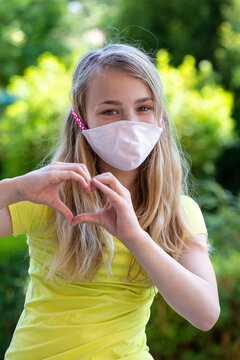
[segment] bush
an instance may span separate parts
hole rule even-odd
[[[221,154],[224,148],[235,141],[235,136],[233,131],[234,123],[231,114],[233,99],[232,95],[216,83],[213,69],[211,63],[203,60],[199,65],[199,70],[195,65],[195,59],[191,56],[186,56],[182,64],[176,68],[170,65],[170,54],[164,50],[160,50],[157,55],[158,68],[162,79],[167,99],[170,114],[176,124],[178,132],[180,136],[183,149],[191,155],[193,173],[197,178],[208,177],[213,175],[215,171],[215,161]]]
[[[202,209],[209,233],[210,240],[215,249],[216,254],[224,257],[232,254],[233,252],[240,251],[240,243],[239,239],[240,229],[240,196],[235,196],[229,191],[225,189],[219,184],[214,181],[201,181],[200,186],[198,200],[199,205],[204,204]]]
[[[26,255],[26,236],[20,236],[16,238],[12,236],[9,236],[1,239],[0,248],[0,270],[1,276],[0,299],[0,311],[1,315],[0,320],[0,358],[3,359],[5,351],[9,345],[16,325],[19,317],[23,309],[25,292],[28,282],[27,274],[28,262],[28,258]]]
[[[26,69],[23,76],[16,76],[11,78],[8,88],[9,93],[13,94],[19,99],[14,103],[7,107],[4,117],[0,123],[0,133],[1,149],[0,153],[1,171],[2,178],[18,176],[32,170],[42,159],[48,151],[53,141],[53,137],[59,132],[61,124],[62,117],[66,112],[69,105],[69,94],[71,78],[70,72],[66,68],[57,58],[49,54],[44,54],[39,58],[37,67],[30,67]]]

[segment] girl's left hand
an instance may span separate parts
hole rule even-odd
[[[109,172],[98,175],[91,179],[91,183],[92,189],[98,188],[100,190],[107,196],[107,201],[104,207],[98,213],[88,213],[77,215],[73,220],[71,224],[73,226],[82,223],[94,223],[102,226],[110,233],[117,238],[127,247],[128,242],[132,241],[138,237],[143,230],[140,226],[135,213],[132,202],[130,192]]]

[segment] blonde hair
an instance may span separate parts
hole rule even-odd
[[[155,147],[139,169],[136,186],[138,195],[136,213],[141,227],[148,232],[153,240],[175,259],[179,259],[183,247],[186,234],[195,242],[200,244],[200,241],[190,224],[190,220],[181,202],[181,195],[188,195],[188,184],[189,166],[177,141],[177,136],[173,137],[168,116],[165,105],[163,89],[158,72],[151,60],[146,54],[134,47],[123,44],[112,44],[103,48],[86,53],[74,68],[72,87],[72,102],[76,111],[86,125],[85,116],[86,94],[89,82],[98,72],[104,69],[115,68],[131,76],[142,80],[152,92],[154,100],[155,118],[158,124],[161,111],[163,111],[163,132]],[[100,265],[105,262],[107,273],[111,274],[111,265],[114,254],[114,242],[112,236],[100,226],[92,224],[82,224],[72,228],[65,219],[56,211],[55,218],[57,237],[57,248],[52,260],[48,278],[52,278],[58,270],[62,270],[71,282],[76,279],[93,279]],[[57,161],[75,163],[85,163],[92,177],[98,173],[97,164],[97,156],[88,144],[69,110],[58,142],[57,149],[52,157],[51,162]],[[63,202],[76,214],[82,212],[97,212],[104,204],[104,199],[98,190],[89,195],[82,192],[79,183],[70,180],[61,184],[60,191],[60,196]],[[133,256],[129,265],[128,279],[132,280],[137,278],[142,269],[133,278],[131,271],[136,260]],[[107,261],[104,256],[105,251],[107,255]]]

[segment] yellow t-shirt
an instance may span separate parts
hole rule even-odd
[[[131,253],[118,239],[114,238],[116,252],[112,265],[112,276],[106,276],[105,265],[101,266],[95,279],[91,282],[76,282],[72,284],[66,282],[63,277],[57,275],[55,280],[43,282],[47,272],[43,268],[43,264],[46,254],[50,254],[55,250],[50,238],[46,243],[46,231],[40,233],[55,211],[47,206],[24,201],[9,206],[13,227],[13,235],[26,234],[29,248],[30,261],[29,272],[30,280],[25,300],[24,309],[19,319],[9,347],[5,355],[5,360],[111,360],[115,359],[128,360],[152,360],[146,341],[145,328],[150,316],[150,308],[155,295],[154,288],[148,288],[144,282],[136,281],[131,283],[126,282]],[[200,208],[190,197],[182,196],[182,202],[191,219],[197,233],[207,233],[205,223]]]

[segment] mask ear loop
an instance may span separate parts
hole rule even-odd
[[[163,128],[163,110],[161,110],[160,121],[160,127]]]
[[[72,107],[72,114],[81,130],[81,131],[86,130],[87,130],[87,128],[80,118],[79,117],[75,111],[74,107]]]

